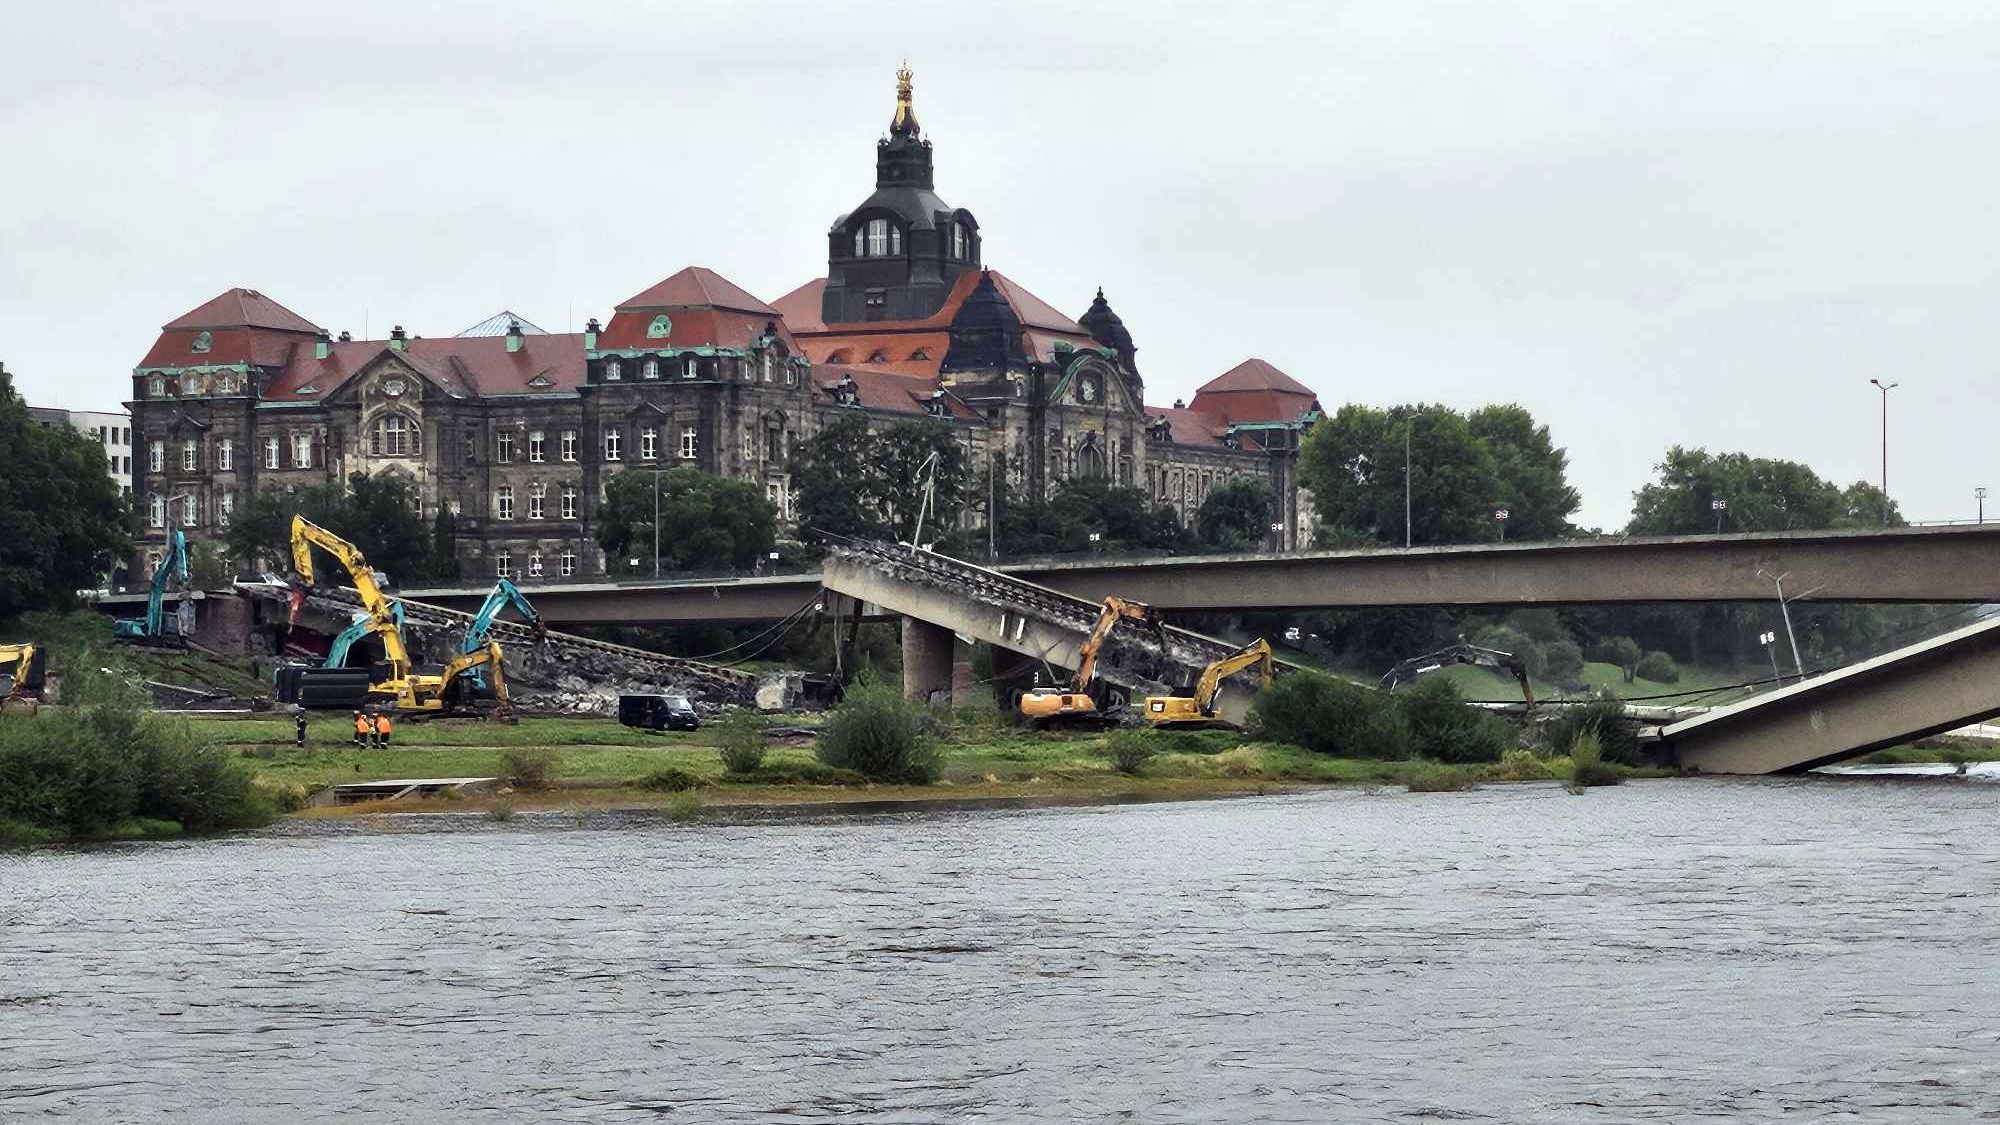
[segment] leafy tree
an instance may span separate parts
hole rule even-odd
[[[1601,643],[1597,652],[1597,659],[1612,664],[1620,669],[1625,682],[1631,683],[1644,654],[1639,644],[1629,636],[1620,635],[1609,638]]]
[[[103,448],[67,425],[46,427],[33,422],[7,374],[0,373],[0,529],[0,621],[8,621],[28,610],[69,606],[78,590],[97,587],[128,548],[129,508],[108,474]]]
[[[1633,514],[1627,530],[1634,534],[1682,534],[1742,531],[1818,530],[1839,527],[1884,526],[1884,503],[1879,488],[1860,482],[1844,490],[1799,462],[1754,457],[1740,453],[1712,454],[1705,450],[1673,446],[1656,467],[1657,479],[1635,492]],[[1887,505],[1887,524],[1898,527],[1905,522],[1892,502]],[[1727,511],[1717,512],[1711,505],[1717,499],[1727,503]]]
[[[776,543],[777,512],[754,483],[681,467],[658,473],[658,540],[662,568],[680,571],[747,569],[759,563]],[[606,487],[606,501],[600,508],[596,539],[611,558],[650,557],[654,542],[655,474],[648,472],[628,472],[615,475]]]
[[[1182,552],[1192,549],[1193,540],[1169,506],[1156,504],[1144,492],[1097,477],[1076,477],[1063,482],[1048,502],[1031,502],[1009,495],[999,507],[997,537],[1003,555],[1015,557],[1042,554],[1139,551]],[[1094,533],[1100,537],[1094,544],[1089,537]]]
[[[1250,551],[1258,549],[1265,541],[1277,505],[1271,489],[1265,481],[1239,477],[1230,479],[1212,490],[1197,511],[1195,523],[1198,538],[1202,547],[1219,551]]]
[[[949,423],[931,419],[899,421],[872,431],[865,415],[844,415],[822,427],[803,447],[797,474],[799,521],[807,533],[908,542],[913,534],[927,483],[934,479],[926,461],[937,456],[930,512],[924,516],[926,541],[935,539],[930,528],[944,535],[955,525],[964,507],[970,464],[957,432]]]
[[[353,474],[344,488],[334,484],[313,485],[289,493],[274,489],[261,491],[240,507],[224,539],[231,557],[278,572],[289,569],[290,523],[298,514],[359,547],[372,566],[404,585],[447,579],[456,574],[450,553],[439,556],[433,530],[416,511],[417,486],[398,474]]]
[[[194,589],[211,590],[228,587],[235,575],[223,547],[213,540],[191,541],[188,545],[188,562],[190,583]]]
[[[1510,509],[1509,533],[1520,538],[1548,538],[1564,533],[1581,497],[1566,480],[1566,455],[1554,446],[1546,426],[1537,426],[1526,410],[1514,405],[1486,407],[1468,416],[1441,405],[1423,404],[1384,409],[1347,405],[1312,429],[1301,448],[1299,468],[1301,482],[1312,490],[1321,525],[1321,542],[1403,544],[1405,528],[1405,459],[1407,447],[1409,534],[1418,545],[1472,542],[1493,536],[1492,515],[1496,506]]]

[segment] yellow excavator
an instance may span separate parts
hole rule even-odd
[[[1148,605],[1109,596],[1103,601],[1097,622],[1079,651],[1079,665],[1069,685],[1037,687],[1024,692],[1017,699],[1018,714],[1032,726],[1041,727],[1056,723],[1100,720],[1108,709],[1098,698],[1104,689],[1095,685],[1095,671],[1099,651],[1119,621],[1130,619],[1146,623],[1164,638],[1161,620],[1157,612]]]
[[[1260,639],[1206,666],[1189,695],[1149,696],[1146,701],[1145,718],[1154,726],[1232,725],[1217,717],[1215,703],[1223,682],[1229,675],[1255,668],[1263,686],[1271,683],[1275,670],[1272,650],[1267,641]]]
[[[359,548],[296,514],[291,525],[291,549],[294,570],[308,589],[315,584],[313,551],[316,547],[334,559],[348,573],[367,616],[367,632],[380,638],[385,660],[377,666],[366,693],[371,700],[390,703],[401,712],[441,714],[464,700],[472,686],[470,670],[485,669],[497,702],[493,717],[511,721],[512,709],[504,677],[502,647],[493,639],[471,652],[458,654],[446,665],[414,666],[404,640],[392,600],[382,590],[383,579],[370,567]]]
[[[0,693],[0,710],[16,705],[24,705],[31,708],[40,701],[44,680],[44,654],[32,643],[15,644],[0,644],[0,676],[6,679],[6,690]]]

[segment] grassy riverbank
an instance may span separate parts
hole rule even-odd
[[[938,737],[944,764],[939,780],[929,785],[871,783],[818,762],[809,738],[773,739],[761,769],[747,775],[726,773],[717,751],[718,729],[655,736],[596,719],[527,719],[518,727],[473,723],[408,723],[398,729],[396,746],[384,750],[354,749],[339,737],[345,723],[315,722],[303,751],[273,736],[290,734],[289,723],[272,720],[208,721],[205,734],[233,745],[263,785],[295,797],[341,782],[423,777],[508,777],[510,749],[545,746],[552,752],[554,780],[549,788],[448,800],[410,801],[310,809],[299,815],[324,818],[384,811],[467,811],[485,808],[659,808],[683,787],[709,805],[811,804],[849,801],[1042,798],[1083,801],[1144,797],[1168,799],[1276,792],[1309,786],[1423,784],[1435,778],[1433,763],[1329,757],[1220,730],[1152,736],[1153,755],[1134,768],[1120,770],[1109,732],[1028,732],[999,717],[962,714],[944,723]],[[1567,778],[1568,760],[1519,754],[1502,763],[1464,768],[1463,782]]]

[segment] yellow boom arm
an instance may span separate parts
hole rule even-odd
[[[410,657],[395,621],[391,601],[376,582],[375,572],[357,546],[295,514],[291,528],[291,550],[294,569],[308,586],[316,583],[311,549],[318,547],[337,561],[347,572],[373,625],[371,631],[381,637],[386,658],[401,676],[410,667]]]
[[[1071,691],[1085,691],[1093,679],[1099,650],[1119,620],[1126,619],[1148,621],[1158,627],[1158,617],[1149,605],[1114,597],[1106,597],[1103,601],[1099,617],[1092,631],[1079,651],[1080,658]]]
[[[1261,683],[1268,686],[1274,675],[1272,651],[1267,641],[1260,639],[1234,653],[1208,665],[1197,682],[1193,695],[1197,705],[1205,714],[1212,711],[1215,698],[1224,679],[1237,672],[1254,667],[1259,669]]]

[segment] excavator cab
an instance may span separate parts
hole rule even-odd
[[[1122,692],[1098,681],[1095,674],[1098,655],[1119,621],[1128,619],[1143,622],[1164,638],[1162,621],[1158,613],[1146,604],[1108,596],[1103,601],[1097,621],[1079,651],[1079,666],[1069,684],[1030,688],[1017,698],[1016,711],[1030,726],[1041,728],[1054,724],[1084,722],[1103,719],[1125,706]]]
[[[1230,675],[1253,669],[1259,674],[1262,684],[1269,685],[1275,670],[1271,647],[1265,640],[1260,639],[1208,665],[1187,694],[1147,697],[1145,717],[1154,727],[1232,725],[1218,718],[1215,704],[1223,683]]]

